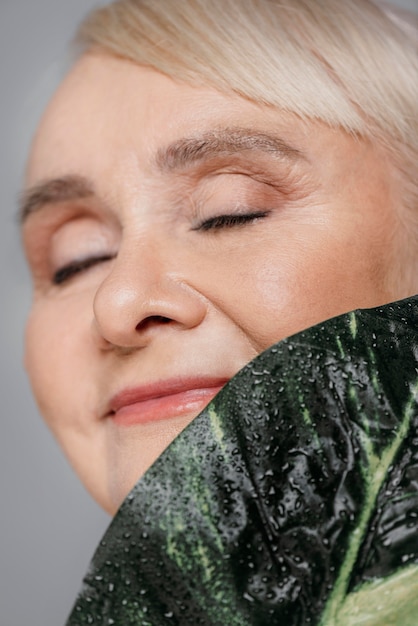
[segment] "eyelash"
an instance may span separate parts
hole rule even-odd
[[[195,231],[200,231],[219,230],[223,228],[230,228],[246,224],[246,223],[253,222],[258,219],[266,217],[271,211],[254,211],[254,212],[243,214],[233,214],[216,216],[208,219],[192,229]]]
[[[252,222],[265,217],[271,212],[269,211],[256,211],[246,214],[233,214],[217,216],[207,219],[191,230],[206,232],[212,230],[220,230],[223,228],[230,228]],[[56,271],[53,276],[52,281],[54,285],[61,285],[69,280],[75,275],[82,272],[99,263],[108,261],[114,258],[114,255],[107,255],[87,258],[83,260],[72,262]]]
[[[114,258],[114,255],[105,254],[107,255],[103,255],[95,257],[90,257],[86,259],[78,261],[72,262],[56,271],[53,276],[53,280],[52,281],[54,285],[60,285],[64,283],[77,274],[99,263],[108,261]]]

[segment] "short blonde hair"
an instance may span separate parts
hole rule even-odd
[[[381,143],[390,153],[402,176],[404,190],[402,219],[407,222],[409,261],[401,272],[411,272],[408,281],[417,286],[418,277],[418,25],[391,7],[368,0],[117,0],[91,13],[80,27],[77,39],[83,52],[96,48],[152,68],[180,81],[196,85],[210,85],[224,92],[234,92],[248,99],[295,113],[305,119],[318,119],[330,125]],[[415,238],[411,238],[411,222]]]

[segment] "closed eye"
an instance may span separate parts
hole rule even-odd
[[[74,261],[66,265],[55,272],[52,279],[53,285],[61,285],[77,274],[89,269],[93,266],[113,259],[115,255],[113,254],[106,254],[75,261]]]
[[[216,216],[205,220],[191,230],[200,231],[219,230],[225,228],[231,228],[237,226],[241,226],[267,216],[271,212],[267,210],[268,211],[255,211],[248,213],[243,213],[229,214]]]

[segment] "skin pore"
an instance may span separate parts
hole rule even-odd
[[[388,288],[398,232],[400,194],[390,162],[376,146],[316,121],[302,122],[297,116],[207,88],[182,85],[152,70],[102,54],[90,54],[79,60],[59,89],[44,116],[34,142],[27,173],[27,187],[22,207],[24,245],[33,278],[34,294],[26,335],[26,365],[40,410],[84,484],[104,508],[113,514],[136,481],[186,425],[200,412],[218,390],[253,357],[277,341],[311,325],[354,308],[380,305],[399,296]]]

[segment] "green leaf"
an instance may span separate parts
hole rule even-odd
[[[394,462],[398,452],[405,440],[410,429],[412,419],[416,410],[418,394],[418,379],[412,386],[409,400],[406,405],[398,427],[392,439],[388,441],[387,446],[377,454],[372,441],[366,429],[360,433],[360,437],[366,457],[363,462],[361,476],[365,484],[365,497],[357,525],[351,534],[345,558],[321,620],[321,626],[338,626],[341,622],[341,611],[355,564],[375,507],[378,494],[387,476],[389,469]],[[380,393],[380,386],[376,385]],[[366,415],[363,416],[366,424]]]
[[[291,337],[266,351],[243,369],[161,456],[126,499],[98,549],[67,625],[93,624],[211,626],[270,626],[274,624],[299,625],[348,626],[354,613],[368,620],[365,609],[377,606],[383,616],[406,600],[399,615],[412,615],[415,606],[413,596],[418,560],[418,339],[418,297],[395,304],[341,316]]]
[[[348,595],[338,615],[338,626],[416,626],[418,613],[418,566],[405,568],[384,579],[379,579],[365,584],[356,591]]]

